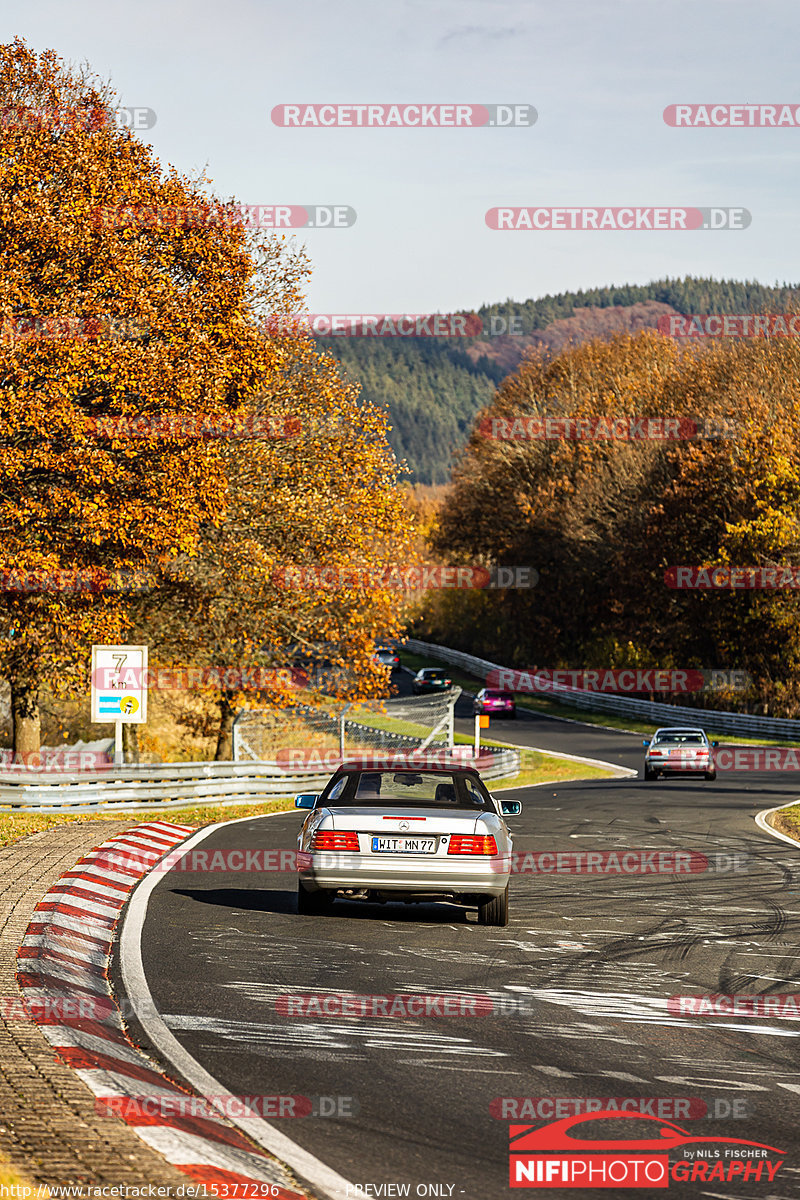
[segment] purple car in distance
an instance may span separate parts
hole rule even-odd
[[[516,718],[516,706],[513,696],[510,692],[489,688],[483,688],[476,695],[473,702],[473,714],[512,718]]]

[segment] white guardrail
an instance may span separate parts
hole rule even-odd
[[[751,736],[773,739],[800,740],[800,719],[774,718],[646,701],[621,696],[590,692],[549,681],[546,694],[562,703],[589,710],[639,718],[655,724],[668,724],[687,723],[707,730],[746,737]],[[424,655],[460,668],[482,680],[486,679],[490,671],[505,670],[510,668],[448,648],[408,638],[404,644],[412,653]]]
[[[326,771],[288,770],[273,762],[200,762],[146,765],[117,768],[110,766],[107,771],[76,773],[35,772],[22,767],[11,767],[0,771],[0,810],[30,808],[39,811],[82,811],[101,807],[105,810],[125,810],[134,806],[168,808],[189,804],[240,803],[284,796],[306,791],[319,791],[326,784],[338,763],[336,758]],[[489,780],[511,777],[519,772],[519,752],[510,750],[492,751],[487,750],[476,762],[482,777]],[[346,756],[344,761],[357,761],[357,756]],[[464,765],[476,765],[474,760],[464,759]]]

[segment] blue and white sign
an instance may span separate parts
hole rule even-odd
[[[92,646],[91,702],[91,721],[99,723],[109,722],[142,724],[146,722],[148,646]]]

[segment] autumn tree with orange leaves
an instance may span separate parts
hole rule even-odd
[[[303,392],[292,395],[292,381],[311,348],[263,334],[264,313],[298,311],[306,266],[278,239],[251,233],[236,218],[236,207],[210,197],[205,188],[161,167],[151,150],[112,122],[112,98],[91,78],[68,71],[52,51],[37,55],[20,41],[0,48],[0,255],[0,373],[0,673],[11,683],[14,748],[20,757],[39,749],[39,691],[45,683],[57,694],[87,690],[90,644],[125,640],[171,601],[173,622],[202,659],[219,648],[262,644],[271,622],[253,619],[274,553],[304,557],[304,506],[321,531],[326,514],[335,514],[326,534],[331,541],[341,526],[337,505],[343,492],[325,492],[332,464],[319,473],[316,492],[310,481],[319,444],[307,444],[306,457],[284,459],[268,439],[242,447],[222,438],[186,434],[198,417],[212,424],[290,404],[302,419]],[[266,455],[259,511],[269,512],[273,483],[284,487],[287,529],[274,543],[248,523],[247,472],[259,472],[258,455]],[[386,457],[385,432],[377,415],[367,415],[381,463],[370,476],[374,509],[391,511],[396,466]],[[368,659],[368,631],[392,624],[393,598],[377,607],[374,621],[361,621],[358,604],[370,610],[373,596],[354,604],[354,642]],[[175,584],[194,560],[208,565],[201,581],[202,602],[193,606]],[[197,622],[223,592],[227,613],[218,645],[206,646],[209,630]],[[211,565],[220,546],[227,591],[215,584]],[[344,459],[338,469],[354,483],[360,467]],[[138,220],[135,213],[172,213],[172,219]],[[158,425],[166,413],[178,421],[170,433]],[[360,557],[382,551],[380,545],[360,544]],[[388,521],[379,515],[374,528],[388,535]],[[156,435],[130,436],[142,423]],[[368,519],[352,529],[373,530]],[[130,580],[155,580],[144,589]]]
[[[531,564],[541,575],[532,592],[434,598],[427,606],[424,633],[510,665],[579,667],[643,665],[722,667],[747,670],[756,681],[748,697],[726,697],[766,711],[795,712],[800,705],[800,613],[796,591],[680,591],[666,585],[665,572],[672,566],[800,564],[800,349],[793,339],[758,339],[682,348],[658,334],[647,332],[569,349],[550,361],[533,357],[502,384],[492,404],[479,417],[439,519],[435,548],[490,556],[502,563]],[[682,422],[678,438],[535,439],[491,437],[491,429],[513,431],[513,421],[548,418],[627,420],[645,417]],[[696,423],[699,436],[687,436]]]
[[[301,695],[304,703],[359,699],[386,694],[386,671],[372,660],[375,641],[400,635],[405,596],[384,585],[385,568],[414,561],[413,521],[396,483],[398,468],[388,443],[385,414],[358,399],[357,388],[342,381],[334,358],[318,350],[310,337],[282,339],[285,373],[274,378],[268,409],[290,431],[287,437],[243,439],[223,446],[230,495],[229,507],[219,527],[206,527],[198,555],[174,562],[161,589],[143,598],[144,635],[158,654],[178,651],[195,663],[261,665],[281,671],[294,662],[325,658],[325,687],[311,679]],[[288,681],[277,673],[271,686],[256,693],[223,689],[219,695],[220,719],[216,758],[230,759],[233,721],[237,712],[250,705],[292,705],[299,697]],[[307,580],[330,570],[342,586],[309,586]]]

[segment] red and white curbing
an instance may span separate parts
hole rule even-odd
[[[102,1115],[122,1117],[144,1142],[213,1195],[217,1184],[224,1196],[305,1200],[279,1160],[257,1149],[238,1129],[217,1117],[170,1115],[168,1103],[165,1114],[151,1115],[152,1105],[141,1105],[142,1096],[191,1097],[192,1093],[168,1080],[153,1061],[130,1041],[108,983],[108,970],[115,928],[126,900],[137,882],[164,854],[195,831],[188,827],[158,821],[138,826],[104,842],[84,856],[40,901],[18,952],[17,977],[25,1008],[64,1062],[71,1066],[97,1097],[95,1107]]]

